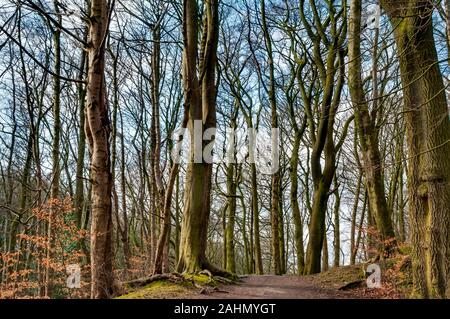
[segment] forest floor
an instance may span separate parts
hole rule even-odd
[[[340,291],[336,289],[322,286],[310,276],[283,275],[285,276],[265,275],[260,276],[254,275],[250,275],[241,279],[242,281],[232,285],[224,285],[219,288],[219,291],[200,295],[198,299],[341,299],[352,298],[354,297],[349,291]]]
[[[402,299],[407,295],[409,279],[398,275],[390,275],[391,270],[387,271],[387,275],[382,280],[382,288],[376,289],[367,288],[365,281],[364,265],[355,265],[334,268],[322,273],[308,276],[286,275],[282,276],[268,275],[249,275],[241,276],[238,282],[231,284],[226,284],[214,282],[210,282],[201,276],[196,276],[192,282],[178,283],[167,281],[158,281],[144,287],[133,290],[117,298],[126,299],[350,299]],[[390,269],[399,262],[395,260],[384,266],[385,269]]]

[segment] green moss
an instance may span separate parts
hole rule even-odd
[[[394,267],[400,260],[400,258],[396,258],[398,257],[394,258],[386,259],[381,262],[380,263],[383,269],[390,269]]]
[[[412,251],[412,247],[408,245],[400,245],[398,248],[399,254],[404,255],[411,255]]]
[[[187,273],[182,276],[186,279],[186,280],[194,283],[198,285],[207,286],[213,286],[213,287],[217,286],[217,282],[215,282],[212,278],[205,274],[200,274],[196,273],[192,274],[187,274]]]
[[[165,280],[156,281],[146,286],[140,288],[128,290],[127,294],[118,297],[115,299],[176,299],[191,298],[197,291],[199,286],[206,286],[215,287],[219,284],[207,275],[195,273],[196,274],[184,274],[183,276],[185,280],[176,283]]]
[[[192,294],[191,289],[192,285],[188,283],[177,284],[166,281],[160,280],[162,281],[156,281],[144,287],[140,288],[121,296],[120,296],[115,299],[169,299],[188,298]]]

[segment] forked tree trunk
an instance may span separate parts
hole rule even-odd
[[[359,141],[362,151],[363,168],[370,210],[374,217],[376,222],[377,231],[380,231],[381,242],[380,251],[381,255],[389,255],[395,242],[395,235],[391,218],[391,213],[388,209],[386,198],[382,165],[378,142],[378,134],[375,125],[376,120],[369,112],[368,104],[365,96],[361,74],[362,70],[361,61],[360,37],[361,29],[361,0],[352,0],[350,6],[349,33],[349,88],[353,105]],[[374,80],[374,86],[378,83]],[[372,113],[376,115],[376,109]]]
[[[352,118],[348,119],[344,126],[340,141],[335,146],[334,139],[334,126],[337,109],[340,103],[340,98],[344,81],[345,68],[343,47],[346,34],[346,14],[339,18],[334,10],[329,10],[329,15],[334,15],[331,26],[326,22],[321,21],[321,16],[313,10],[314,21],[314,28],[306,17],[305,0],[300,0],[300,17],[313,44],[313,53],[316,67],[319,75],[320,85],[313,90],[319,92],[321,98],[312,104],[311,100],[304,92],[306,91],[302,78],[298,78],[302,88],[302,97],[308,119],[309,132],[312,145],[312,152],[310,161],[313,184],[313,200],[309,232],[309,239],[306,253],[305,274],[312,274],[321,272],[321,255],[325,234],[325,221],[330,188],[336,169],[336,163],[335,159],[336,153],[341,146]],[[332,30],[330,39],[323,33],[328,27]],[[338,20],[342,20],[343,27],[336,33]],[[323,54],[323,46],[326,46],[327,54]],[[313,120],[318,116],[318,124]],[[347,1],[342,1],[343,5]]]
[[[198,152],[202,152],[205,145],[202,140],[196,142],[194,138],[194,120],[197,124],[202,123],[202,133],[209,128],[216,128],[216,95],[215,72],[217,61],[216,53],[217,49],[219,20],[218,13],[218,0],[204,0],[204,20],[202,34],[201,49],[198,53],[199,12],[196,0],[184,0],[183,7],[183,35],[184,39],[183,62],[183,79],[185,99],[185,106],[189,113],[188,127],[190,134],[190,153],[186,176],[184,216],[181,233],[181,250],[177,268],[179,272],[195,272],[207,268],[215,270],[207,261],[206,254],[207,233],[210,211],[210,199],[212,164],[205,162],[203,155],[200,163],[194,161],[195,156],[201,156]]]
[[[153,274],[159,274],[163,272],[164,268],[164,252],[167,246],[169,240],[172,196],[174,188],[177,187],[176,192],[175,205],[176,215],[175,219],[178,224],[178,185],[179,159],[174,159],[171,169],[164,199],[163,218],[160,235],[156,246],[155,259],[153,270]],[[175,242],[176,240],[175,253],[177,258],[179,254],[178,241],[178,225],[176,225],[175,234]],[[189,116],[186,108],[182,125],[182,129],[186,128]],[[175,153],[179,155],[179,147],[181,146],[182,136],[181,136],[176,147],[178,147]]]

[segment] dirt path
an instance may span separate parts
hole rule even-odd
[[[229,285],[221,286],[219,292],[215,292],[202,295],[201,299],[216,299],[220,298],[231,299],[308,299],[341,299],[352,298],[356,297],[349,292],[341,291],[329,288],[323,288],[309,278],[296,276],[283,276],[265,275],[263,276],[249,276],[241,279],[243,280],[235,285]]]

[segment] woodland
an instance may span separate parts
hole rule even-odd
[[[400,259],[407,264],[410,281],[409,298],[444,298],[450,294],[450,123],[449,111],[450,51],[450,0],[0,0],[0,298],[115,298],[129,282],[203,274],[231,283],[240,275],[309,276],[348,266]],[[80,282],[76,290],[67,285],[69,264],[78,271]]]

